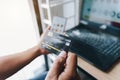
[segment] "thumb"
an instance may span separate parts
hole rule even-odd
[[[63,69],[65,62],[66,62],[67,54],[65,51],[62,51],[59,55],[59,57],[58,55],[55,61],[54,60],[53,66],[50,70],[48,74],[50,74],[51,76],[51,74],[55,76],[58,76],[61,72]]]

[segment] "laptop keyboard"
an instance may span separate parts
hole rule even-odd
[[[86,29],[81,30],[75,29],[77,30],[72,30],[72,32],[70,32],[69,36],[70,34],[70,36],[75,38],[75,39],[75,40],[80,41],[84,44],[86,44],[92,47],[97,51],[102,54],[107,55],[112,55],[116,56],[120,55],[120,40],[117,38],[110,35],[107,35],[100,32],[96,33],[94,33]],[[74,37],[78,37],[76,38]]]

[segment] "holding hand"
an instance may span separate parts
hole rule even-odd
[[[44,33],[42,35],[40,39],[40,40],[39,44],[25,51],[18,53],[6,56],[0,57],[0,80],[4,80],[15,73],[28,64],[37,57],[43,54],[48,54],[48,50],[47,52],[46,50],[41,48],[40,45],[41,47],[41,43],[43,39],[46,34],[46,33],[50,28],[49,26]],[[4,66],[6,67],[3,67]]]
[[[50,27],[47,27],[46,29],[42,34],[40,38],[39,44],[35,47],[37,47],[39,52],[38,51],[38,55],[44,54],[42,55],[48,54],[48,51],[42,48],[41,49],[41,44],[46,34],[50,29]]]
[[[76,55],[70,52],[69,52],[67,56],[67,53],[64,51],[62,51],[59,56],[58,56],[53,64],[53,66],[48,73],[48,75],[47,75],[45,80],[80,80],[80,78],[77,73],[76,69],[77,65],[77,59]]]

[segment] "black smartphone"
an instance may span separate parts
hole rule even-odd
[[[62,51],[64,50],[64,51],[68,52],[71,45],[71,41],[70,38],[62,34],[57,33],[50,31],[48,31],[45,36],[44,40],[42,42],[42,48],[43,48],[49,51],[50,52],[57,54],[58,54]]]

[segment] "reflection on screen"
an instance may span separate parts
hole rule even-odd
[[[83,5],[82,18],[86,20],[88,20],[94,22],[100,23],[103,24],[112,25],[113,26],[120,27],[120,0],[82,0],[84,1]]]

